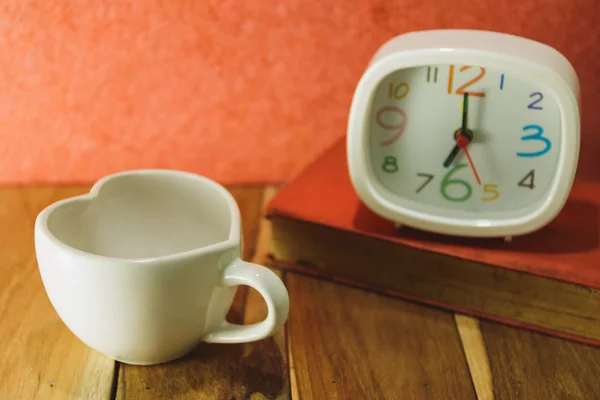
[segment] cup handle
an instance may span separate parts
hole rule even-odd
[[[232,324],[224,320],[215,330],[206,335],[203,340],[208,343],[245,343],[263,339],[272,335],[286,322],[289,311],[289,297],[286,287],[278,276],[269,269],[263,266],[238,259],[226,267],[223,272],[222,285],[226,287],[232,287],[246,285],[253,288],[259,292],[267,304],[267,317],[262,321],[257,323],[245,325]]]

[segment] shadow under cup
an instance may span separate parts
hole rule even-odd
[[[128,259],[143,259],[167,256],[205,247],[228,240],[236,233],[232,226],[235,210],[226,196],[212,182],[204,183],[186,175],[155,174],[148,173],[117,176],[102,184],[96,198],[92,200],[76,201],[55,210],[48,218],[48,230],[60,241],[69,246],[84,252],[106,257]]]

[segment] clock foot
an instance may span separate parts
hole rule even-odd
[[[506,243],[510,243],[512,240],[512,236],[506,236],[505,235],[504,240]]]

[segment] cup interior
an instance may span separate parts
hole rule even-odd
[[[47,225],[50,233],[67,245],[85,252],[102,256],[132,259],[144,259],[171,255],[204,247],[228,240],[230,236],[233,216],[229,199],[216,183],[199,178],[192,175],[160,172],[146,172],[117,175],[103,182],[96,197],[65,202],[49,215]]]

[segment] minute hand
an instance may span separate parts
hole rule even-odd
[[[468,113],[468,94],[466,91],[463,98],[462,117],[462,123],[461,127],[459,131],[455,132],[455,140],[462,134],[465,138],[469,138],[468,127],[467,129]],[[456,157],[461,149],[461,148],[457,143],[451,151],[443,163],[444,167],[449,167]]]
[[[461,132],[465,135],[467,134],[467,130],[468,108],[468,93],[466,92],[464,93],[463,102],[462,119]]]

